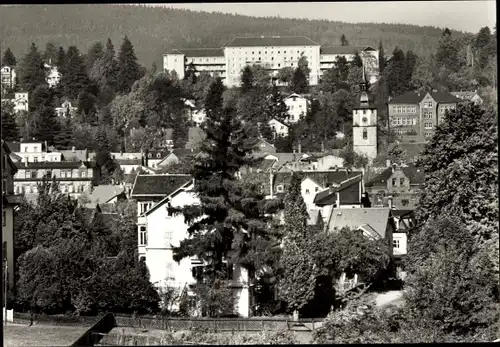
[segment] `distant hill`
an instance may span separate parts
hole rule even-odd
[[[434,27],[421,27],[413,25],[389,24],[355,24],[322,20],[287,19],[274,17],[260,18],[219,13],[213,13],[155,7],[120,5],[24,5],[4,6],[0,7],[0,39],[2,52],[9,46],[19,61],[24,56],[32,41],[43,51],[46,43],[50,41],[59,46],[76,45],[84,54],[94,41],[104,41],[110,36],[117,52],[124,36],[128,35],[142,64],[149,68],[154,61],[160,68],[162,63],[162,54],[173,48],[212,47],[220,47],[226,44],[235,36],[286,35],[304,35],[323,45],[340,45],[340,35],[344,34],[351,45],[371,45],[378,48],[379,41],[382,40],[386,54],[391,52],[397,45],[404,50],[413,50],[417,55],[426,56],[435,52],[442,29]],[[452,31],[454,37],[467,36],[464,32]]]

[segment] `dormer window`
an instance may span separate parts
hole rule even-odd
[[[283,192],[283,185],[278,185],[277,188],[277,192]]]
[[[152,154],[150,153],[148,153],[148,158],[152,158]]]
[[[367,121],[367,117],[363,117],[362,120],[363,123],[366,123]]]
[[[159,153],[157,153],[157,158],[160,158],[161,156],[161,154]]]

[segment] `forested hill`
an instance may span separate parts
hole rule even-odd
[[[260,18],[246,16],[152,7],[123,5],[38,5],[34,6],[18,5],[16,6],[2,6],[0,10],[0,39],[2,52],[9,46],[17,58],[26,54],[32,41],[42,50],[48,41],[67,47],[74,44],[84,53],[94,41],[104,42],[109,37],[118,48],[125,34],[129,36],[141,64],[149,67],[154,62],[161,67],[161,55],[171,48],[178,47],[219,47],[226,44],[235,36],[286,35],[304,35],[323,45],[339,45],[341,34],[345,35],[350,45],[371,45],[377,47],[381,39],[385,52],[390,53],[396,45],[404,50],[411,50],[419,56],[429,55],[435,52],[442,29],[438,28],[396,24],[355,24],[322,20],[287,19],[274,17]],[[455,39],[466,34],[453,31]]]

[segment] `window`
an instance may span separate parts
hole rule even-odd
[[[305,191],[305,194],[309,194],[310,192],[309,188],[308,190],[307,188]]]
[[[34,152],[38,152],[38,147],[36,146],[34,146]]]
[[[394,249],[399,249],[400,247],[400,240],[393,240],[393,245]]]
[[[315,187],[315,192],[319,191],[319,187]]]
[[[38,162],[38,157],[35,156],[33,159],[34,162]]]
[[[403,107],[399,106],[397,108],[397,113],[402,113],[402,108]]]
[[[363,129],[363,139],[366,140],[368,138],[367,129],[365,129],[367,128]]]
[[[175,280],[175,277],[173,269],[173,263],[167,263],[166,266],[166,280]]]
[[[403,186],[405,181],[405,179],[404,178],[400,178],[400,185]]]
[[[144,262],[145,264],[146,260],[146,256],[140,256],[139,258],[140,262]]]
[[[24,147],[24,152],[27,152],[27,147]]]
[[[396,178],[393,178],[392,181],[392,186],[396,186],[396,182],[397,182]]]
[[[165,247],[169,248],[170,246],[171,248],[172,236],[172,231],[165,231],[164,239],[165,243]]]
[[[143,246],[146,245],[147,245],[147,230],[146,226],[141,225],[140,227],[139,225],[139,245]]]
[[[6,222],[7,218],[6,215],[6,211],[3,211],[3,215],[2,222],[3,226],[6,226]],[[5,242],[4,243],[5,245]]]
[[[414,117],[412,120],[412,125],[416,125],[416,121],[417,121]]]
[[[432,129],[433,127],[433,126],[432,122],[425,122],[424,124],[424,128],[427,129]]]
[[[80,172],[80,177],[85,178],[86,176],[86,171],[82,170]]]

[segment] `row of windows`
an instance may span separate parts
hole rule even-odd
[[[146,246],[148,243],[148,237],[147,228],[145,225],[141,225],[140,227],[139,225],[139,245],[142,246]],[[171,230],[167,230],[164,235],[164,238],[165,246],[170,247],[170,244],[172,241],[173,232]]]
[[[433,102],[431,101],[427,102],[424,102],[423,105],[424,108],[432,108],[433,106]]]
[[[85,191],[85,186],[83,185],[61,185],[59,188],[62,193],[80,193]],[[30,193],[38,193],[38,186],[16,186],[15,189],[15,193],[17,194]]]
[[[392,124],[395,125],[416,125],[417,123],[417,122],[416,118],[398,117],[396,117],[392,119]]]
[[[399,180],[400,186],[403,186],[405,183],[405,178],[401,177]],[[396,186],[398,181],[398,179],[396,178],[392,178],[392,186]]]
[[[396,113],[416,113],[417,111],[417,107],[415,106],[393,106],[393,112]]]
[[[394,132],[399,135],[405,135],[405,134],[409,133],[409,129],[405,129],[397,128],[399,129],[394,129]]]
[[[441,105],[440,108],[440,112],[443,113],[448,110],[454,110],[455,108],[454,106],[450,105]]]
[[[424,133],[425,138],[426,137],[432,137],[433,136],[433,132],[427,131]]]
[[[424,124],[424,128],[427,129],[433,129],[433,123],[431,122],[425,122]]]
[[[78,173],[78,177],[77,175],[73,176],[73,171],[71,170],[62,170],[61,169],[59,178],[86,178],[87,176],[87,171],[85,170],[80,170]],[[37,170],[26,170],[25,173],[25,179],[34,179],[38,177],[37,172],[39,171]],[[44,176],[50,178],[52,177],[52,171],[50,170],[46,170],[44,171],[42,170]],[[54,177],[58,177],[55,174]]]

